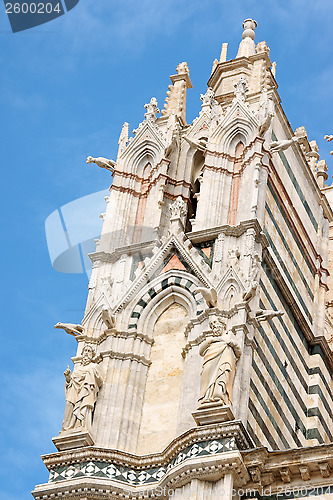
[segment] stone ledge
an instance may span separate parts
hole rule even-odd
[[[188,446],[204,441],[219,440],[227,438],[234,439],[237,449],[242,450],[253,448],[253,444],[242,422],[234,421],[197,427],[192,428],[176,438],[168,445],[163,452],[154,454],[140,456],[121,451],[110,449],[106,449],[93,446],[77,449],[71,449],[42,456],[44,463],[49,470],[55,467],[94,460],[105,462],[113,462],[122,466],[138,468],[157,467],[163,466]]]
[[[192,414],[193,417],[198,426],[200,426],[231,421],[235,420],[234,415],[230,406],[224,406],[219,402],[212,402],[210,403],[204,403],[199,406]]]
[[[81,428],[83,429],[61,431],[60,436],[53,437],[52,440],[57,449],[61,452],[62,451],[68,450],[90,446],[94,445],[94,441],[90,432],[85,428]]]
[[[115,470],[112,464],[103,466],[100,462],[90,462],[80,467],[70,467],[61,473],[71,472],[60,480],[52,480],[47,484],[38,485],[32,493],[36,500],[52,498],[76,498],[79,491],[89,498],[92,493],[94,499],[111,498],[141,498],[143,489],[149,498],[160,488],[176,489],[188,483],[193,479],[198,479],[202,481],[216,481],[220,479],[226,474],[233,474],[235,486],[241,486],[249,482],[249,475],[244,465],[241,454],[238,450],[232,450],[221,453],[215,452],[208,456],[198,456],[186,459],[167,468],[164,473],[158,469],[154,474],[153,481],[151,473],[147,472],[144,478],[142,472],[130,470],[124,475]],[[103,471],[109,467],[112,471],[109,476]]]

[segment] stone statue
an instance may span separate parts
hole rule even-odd
[[[252,258],[252,263],[249,275],[248,285],[246,290],[243,294],[243,300],[248,302],[254,298],[257,292],[259,286],[260,274],[260,268],[261,260],[260,256],[256,253]]]
[[[112,175],[114,172],[114,167],[116,164],[116,162],[110,159],[109,159],[102,157],[93,158],[92,156],[88,156],[86,161],[87,165],[89,163],[94,163],[98,165],[99,167],[104,168],[112,172]]]
[[[293,144],[298,142],[299,138],[295,136],[294,136],[289,140],[273,141],[269,146],[270,151],[271,153],[275,153],[281,151],[283,151],[287,149]]]
[[[99,389],[102,384],[102,377],[95,358],[95,352],[93,348],[90,344],[86,344],[83,349],[82,354],[82,363],[75,366],[72,374],[68,366],[64,373],[66,381],[65,386],[66,405],[65,416],[63,424],[63,430],[67,430],[82,427],[90,429],[92,422],[92,416]]]
[[[259,103],[258,119],[259,121],[259,134],[262,138],[266,134],[270,127],[273,118],[275,113],[274,110],[274,103],[272,99],[268,96],[266,87],[262,91]]]
[[[241,102],[245,102],[247,92],[249,91],[246,79],[242,75],[239,80],[234,85],[234,92],[236,99],[237,100]]]
[[[237,360],[241,354],[241,350],[234,333],[231,331],[226,331],[226,327],[222,319],[215,316],[210,319],[210,326],[213,332],[213,336],[204,341],[200,346],[199,353],[204,358],[201,376],[201,382],[199,403],[206,403],[220,401],[224,405],[232,405],[232,390]]]
[[[83,334],[83,329],[82,325],[78,324],[64,323],[59,322],[53,327],[56,329],[62,329],[67,333],[75,337]]]

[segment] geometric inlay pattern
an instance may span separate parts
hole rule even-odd
[[[194,443],[178,453],[176,457],[170,461],[168,465],[160,467],[136,469],[130,468],[124,466],[102,461],[89,461],[80,463],[73,465],[67,465],[56,467],[50,471],[49,482],[56,482],[79,477],[98,477],[108,479],[115,479],[118,481],[132,485],[141,485],[159,482],[172,468],[189,459],[195,457],[203,457],[209,455],[215,455],[234,450],[236,449],[235,437],[218,439]]]
[[[214,246],[215,240],[210,240],[212,241],[208,241],[199,243],[194,243],[193,245],[204,260],[212,269],[213,258],[214,256]]]
[[[183,278],[178,276],[170,276],[162,280],[154,286],[151,287],[135,306],[132,312],[130,322],[128,329],[132,330],[137,328],[137,324],[142,313],[145,308],[148,304],[156,295],[170,286],[175,285],[188,290],[193,296],[196,302],[197,308],[197,316],[201,314],[204,310],[203,303],[203,299],[200,294],[195,294],[197,286],[191,279],[189,275]]]

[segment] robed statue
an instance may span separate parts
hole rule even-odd
[[[91,428],[93,411],[96,402],[99,389],[102,384],[102,377],[97,363],[95,359],[95,352],[92,345],[88,344],[84,346],[82,353],[82,363],[76,365],[72,373],[68,366],[64,373],[65,377],[65,388],[66,404],[65,415],[63,425],[63,431],[80,427]]]
[[[203,342],[199,348],[199,354],[203,357],[203,361],[199,402],[204,403],[216,402],[220,401],[222,405],[232,405],[232,390],[237,361],[241,354],[241,349],[236,339],[236,335],[231,330],[227,331],[225,324],[220,317],[213,316],[209,323],[213,335]]]

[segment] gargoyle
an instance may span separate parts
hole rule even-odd
[[[277,311],[271,310],[266,310],[260,309],[255,312],[255,318],[258,322],[265,321],[270,321],[272,318],[281,316],[285,313],[281,310],[275,310]]]
[[[271,153],[275,153],[281,151],[283,151],[287,149],[293,144],[298,142],[299,138],[295,136],[294,136],[289,140],[273,141],[269,146],[270,151]]]
[[[99,167],[104,168],[112,172],[112,175],[114,172],[114,167],[116,164],[116,162],[110,159],[104,158],[105,157],[100,157],[94,158],[90,156],[88,156],[86,161],[87,165],[89,163],[94,163],[98,165]]]
[[[53,327],[56,329],[62,329],[67,333],[75,337],[80,336],[83,334],[83,329],[82,325],[78,324],[64,323],[59,322]]]
[[[205,300],[208,307],[211,308],[217,307],[217,293],[215,289],[213,288],[210,289],[202,287],[196,288],[196,292],[200,292]]]

